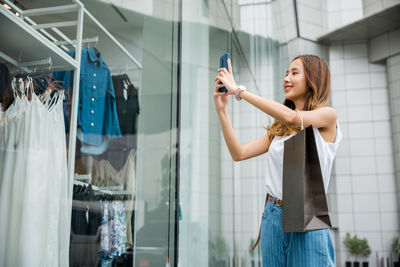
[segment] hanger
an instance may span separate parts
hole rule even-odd
[[[73,193],[74,195],[78,193],[82,190],[82,186],[80,185],[74,185],[73,189]]]
[[[93,192],[93,189],[91,184],[90,184],[85,188],[84,193],[85,193],[89,194]]]
[[[85,192],[87,190],[87,186],[86,185],[74,185],[74,190],[74,194],[77,194]],[[75,187],[76,186],[76,189]]]
[[[23,95],[27,96],[27,94],[29,83],[27,84],[25,84],[25,82],[23,78],[21,77],[14,77],[11,83],[11,87],[15,98],[20,94],[22,97]]]
[[[126,82],[128,85],[132,85],[132,84],[128,75],[126,74],[128,73],[125,73],[121,75],[121,77],[125,83]]]
[[[97,57],[99,58],[101,53],[100,52],[94,45],[93,49]]]
[[[94,43],[93,48],[96,48],[97,52],[98,51],[96,47],[98,43],[98,38]],[[88,44],[89,47],[90,43],[90,41]]]
[[[53,82],[54,81],[52,75],[53,75],[52,70],[52,63],[50,63],[48,67],[44,68],[39,71],[37,66],[34,67],[34,71],[29,73],[22,73],[15,75],[15,77],[20,78],[27,79],[32,78],[35,91],[38,95],[42,94],[49,88],[49,84]],[[60,89],[62,89],[57,86],[51,86],[52,91]]]

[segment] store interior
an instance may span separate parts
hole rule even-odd
[[[18,257],[37,262],[66,266],[64,261],[74,266],[133,266],[134,260],[137,264],[150,261],[150,265],[165,264],[171,254],[168,250],[172,246],[170,201],[171,191],[171,163],[176,155],[171,149],[171,135],[176,132],[171,128],[172,104],[174,60],[173,23],[153,16],[151,9],[156,9],[156,2],[146,13],[135,10],[135,5],[125,6],[111,4],[107,1],[89,0],[76,3],[69,1],[20,1],[1,1],[0,32],[8,40],[0,42],[0,62],[5,82],[1,89],[1,126],[4,130],[0,136],[0,157],[10,158],[8,129],[18,115],[11,113],[17,110],[30,110],[35,96],[58,121],[57,126],[65,132],[58,134],[57,155],[49,155],[49,148],[43,146],[38,150],[41,154],[60,159],[63,175],[59,177],[56,183],[50,178],[41,182],[54,192],[42,198],[43,207],[36,203],[28,203],[23,200],[15,202],[14,209],[53,212],[56,206],[59,216],[50,221],[50,216],[35,217],[30,225],[10,233],[6,237],[15,238],[15,246],[26,241],[26,247],[33,247],[34,241],[45,244],[52,240],[54,247],[35,256],[18,250],[11,256],[6,256],[8,243],[3,242],[0,248],[4,254],[4,266],[18,265]],[[30,240],[26,235],[36,229],[35,225],[47,225],[54,229],[53,240],[44,233]],[[1,195],[15,201],[12,195],[4,193],[7,185],[11,186],[17,174],[11,171],[1,182]],[[6,230],[15,220],[8,206],[1,215],[10,218],[1,223]],[[38,176],[57,166],[47,165],[32,169]],[[81,61],[77,62],[77,52],[80,25],[82,26]],[[16,161],[0,166],[3,173],[18,166]],[[21,183],[18,193],[24,197],[29,185]],[[84,5],[83,21],[79,21],[79,3]],[[69,238],[62,233],[70,223]],[[54,11],[61,6],[72,11]],[[27,144],[26,152],[37,148]],[[37,130],[37,139],[44,134]],[[29,100],[20,104],[16,99]],[[158,72],[156,80],[152,72]],[[27,132],[36,128],[31,125]],[[43,126],[43,131],[52,126]],[[149,164],[149,157],[155,162]],[[75,75],[79,68],[79,77]],[[19,153],[17,148],[12,153]]]

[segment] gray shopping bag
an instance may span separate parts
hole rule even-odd
[[[283,177],[283,203],[282,226],[283,232],[303,232],[320,229],[332,228],[328,210],[327,202],[319,159],[313,130],[312,126],[308,126],[291,138],[285,141],[284,146]]]

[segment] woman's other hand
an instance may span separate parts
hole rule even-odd
[[[231,63],[230,59],[229,58],[227,62],[228,64],[228,71],[224,68],[222,68],[218,69],[219,74],[215,77],[214,81],[218,84],[217,85],[221,82],[222,82],[221,87],[224,87],[229,91],[225,93],[219,93],[221,94],[230,95],[234,95],[238,86],[235,81],[233,75]]]
[[[219,88],[221,88],[225,86],[222,84],[217,83],[214,93],[214,100],[217,112],[218,111],[225,110],[227,105],[229,96],[227,93],[223,92],[219,92]]]

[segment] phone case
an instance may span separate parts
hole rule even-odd
[[[229,53],[225,53],[224,55],[220,57],[220,68],[226,68],[228,71],[228,65],[227,61],[229,57]],[[219,92],[227,92],[227,89],[224,87],[220,88],[219,87]]]

